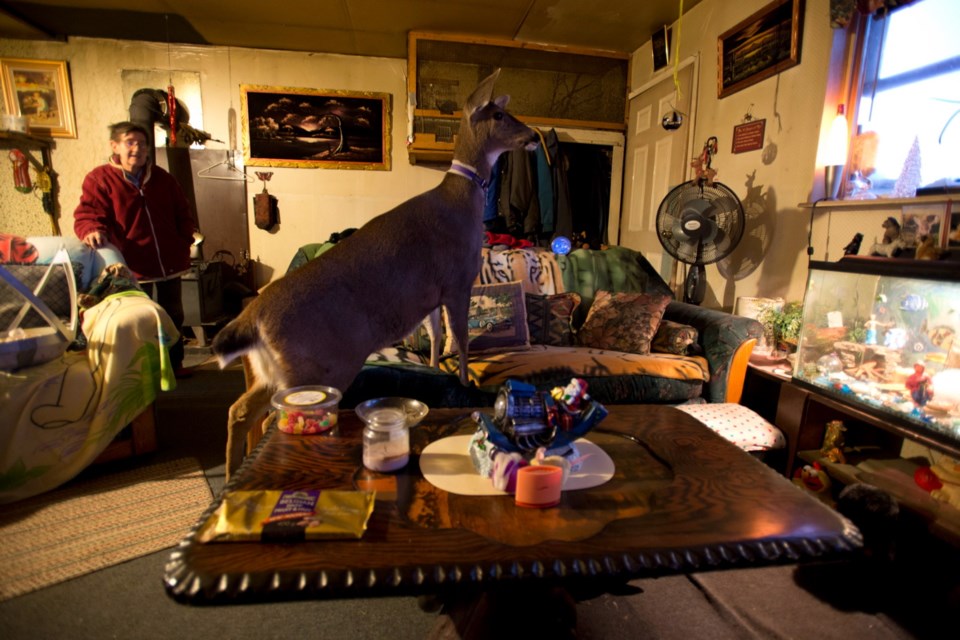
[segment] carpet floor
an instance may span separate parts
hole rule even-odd
[[[803,568],[784,566],[703,573],[632,581],[630,593],[603,595],[578,603],[576,638],[581,639],[798,638],[926,638],[946,621],[955,627],[960,601],[956,585],[960,570],[956,548],[927,541],[921,545],[900,548],[896,567],[877,572],[855,564]],[[168,597],[161,582],[170,547],[0,602],[0,634],[4,639],[61,638],[80,639],[126,638],[147,639],[224,637],[237,640],[273,638],[382,638],[400,640],[430,637],[438,627],[438,614],[422,611],[413,597],[265,604],[261,605],[193,607],[177,604]],[[159,451],[145,456],[103,465],[89,471],[99,477],[190,457],[198,461],[213,495],[223,487],[226,411],[243,389],[242,370],[235,368],[220,371],[214,366],[200,365],[191,378],[178,381],[178,390],[162,394],[157,403]],[[198,507],[181,535],[205,508]],[[498,637],[512,637],[507,628]]]
[[[196,459],[185,458],[70,483],[56,490],[5,506],[0,515],[0,601],[5,600],[172,546],[181,540],[185,530],[195,523],[197,516],[211,502],[212,494]]]

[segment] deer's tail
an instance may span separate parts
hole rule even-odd
[[[229,323],[217,332],[211,344],[212,352],[217,358],[221,368],[225,367],[236,358],[256,348],[259,343],[259,336],[253,323],[245,316],[240,316]]]

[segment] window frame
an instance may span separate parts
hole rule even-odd
[[[882,16],[856,12],[843,31],[845,42],[842,75],[844,79],[840,86],[838,103],[846,105],[846,115],[849,133],[847,160],[840,183],[846,185],[853,170],[853,144],[856,134],[862,96],[868,89],[872,97],[881,89],[887,89],[932,78],[947,71],[955,71],[960,62],[960,55],[884,79],[878,78],[881,56],[872,53],[883,44],[890,15],[915,3],[888,8]],[[865,79],[871,77],[873,82],[865,83]]]

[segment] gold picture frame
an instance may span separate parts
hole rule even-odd
[[[791,67],[796,66],[800,61],[804,0],[775,0],[719,36],[718,41],[718,98],[722,98],[748,87]]]
[[[244,163],[249,166],[374,170],[391,170],[391,137],[392,97],[390,93],[324,90],[256,85],[241,85],[241,118],[243,133]]]
[[[74,110],[68,71],[67,61],[0,58],[0,73],[7,114],[28,117],[29,131],[32,135],[70,138],[77,138]]]

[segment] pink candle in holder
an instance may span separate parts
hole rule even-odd
[[[519,507],[544,508],[555,506],[560,502],[563,480],[562,471],[560,467],[549,465],[533,465],[520,468],[517,472],[515,502]]]

